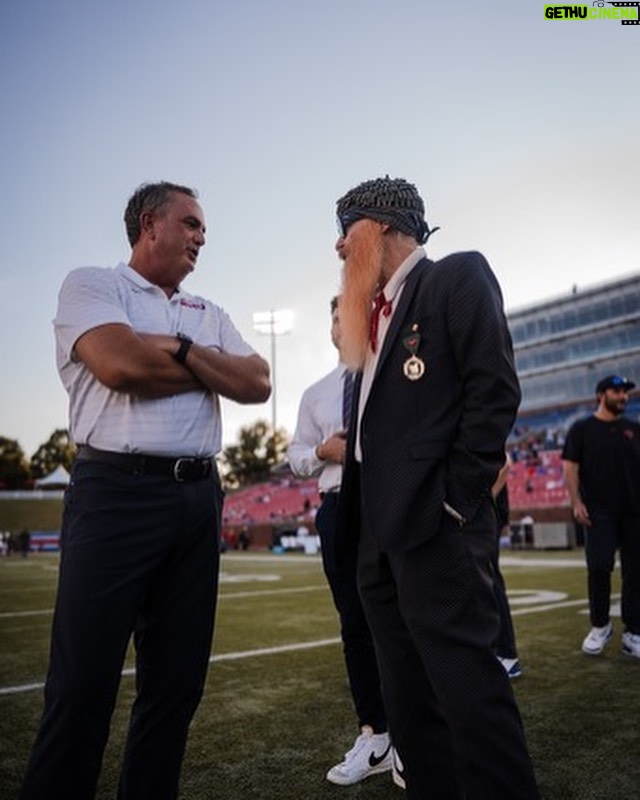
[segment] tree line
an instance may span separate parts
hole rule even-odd
[[[273,430],[265,420],[258,420],[253,424],[240,428],[236,443],[225,447],[217,459],[223,484],[226,489],[235,489],[268,480],[274,468],[286,461],[286,451],[289,441],[288,433],[283,429]],[[60,465],[70,472],[77,451],[67,429],[56,429],[45,443],[41,444],[31,458],[27,457],[17,440],[0,436],[0,489],[9,490],[32,489],[37,480],[50,474]]]

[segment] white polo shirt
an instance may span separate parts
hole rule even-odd
[[[57,312],[54,323],[58,372],[69,397],[70,435],[76,443],[119,452],[137,452],[156,455],[211,457],[221,448],[221,426],[219,396],[203,390],[152,399],[111,390],[102,384],[75,355],[74,346],[79,337],[91,329],[113,322],[128,325],[136,332],[174,335],[180,331],[199,345],[234,355],[247,356],[255,352],[242,338],[229,317],[221,308],[202,298],[178,291],[169,299],[162,289],[150,283],[128,265],[120,264],[114,268],[83,267],[72,271],[63,282],[59,295]]]

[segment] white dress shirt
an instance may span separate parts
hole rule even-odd
[[[341,362],[337,368],[305,390],[300,403],[296,428],[288,450],[288,460],[295,475],[302,477],[319,476],[318,486],[319,492],[324,493],[339,490],[342,476],[342,465],[336,462],[319,459],[316,453],[316,447],[334,434],[343,430],[342,411],[342,402],[344,378],[348,368]]]

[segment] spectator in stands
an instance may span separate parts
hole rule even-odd
[[[575,422],[568,431],[562,455],[566,483],[569,493],[575,521],[584,528],[591,629],[582,644],[583,652],[590,655],[599,655],[613,635],[613,627],[610,617],[611,578],[617,549],[620,553],[622,586],[621,613],[624,629],[622,636],[622,653],[640,658],[640,425],[624,416],[628,401],[628,393],[636,384],[618,375],[609,375],[598,382],[596,388],[597,410],[590,416]]]
[[[413,184],[387,177],[364,182],[338,200],[337,213],[341,230],[335,248],[344,262],[344,289],[341,297],[342,359],[359,373],[354,393],[355,401],[340,496],[339,525],[346,535],[343,550],[358,549],[358,587],[376,646],[391,736],[405,767],[407,799],[534,800],[539,796],[519,713],[508,678],[492,651],[498,625],[491,566],[496,540],[496,522],[490,492],[504,461],[505,443],[515,419],[520,394],[500,288],[486,260],[477,252],[453,254],[436,263],[427,259],[423,246],[431,232],[424,217],[424,204]]]
[[[70,431],[78,450],[64,509],[60,568],[44,712],[19,800],[54,798],[89,800],[94,797],[130,634],[136,645],[136,690],[117,794],[120,800],[174,800],[178,795],[179,776],[189,725],[202,694],[210,657],[218,578],[222,493],[214,459],[221,446],[220,395],[245,403],[263,402],[270,395],[269,365],[244,341],[226,313],[210,301],[185,293],[180,284],[194,269],[206,236],[204,216],[193,189],[165,182],[143,185],[133,194],[125,211],[125,223],[132,250],[129,263],[110,268],[86,267],[72,271],[61,286],[55,322],[58,368],[70,400]]]
[[[343,761],[330,769],[326,776],[329,781],[343,785],[353,784],[372,774],[390,770],[392,766],[392,756],[373,641],[364,614],[357,587],[355,554],[338,564],[336,558],[336,513],[346,445],[345,439],[352,402],[352,375],[341,360],[336,368],[304,392],[300,403],[296,428],[288,450],[288,459],[294,474],[305,477],[318,475],[321,504],[314,521],[320,537],[323,566],[339,616],[346,668],[359,726],[359,735]],[[334,297],[330,304],[332,341],[340,353],[341,334],[338,298]]]

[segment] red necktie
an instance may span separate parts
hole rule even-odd
[[[377,340],[380,314],[382,313],[386,318],[390,316],[392,309],[392,302],[385,298],[384,292],[380,292],[375,296],[370,322],[370,341],[372,350],[375,354],[377,347]]]

